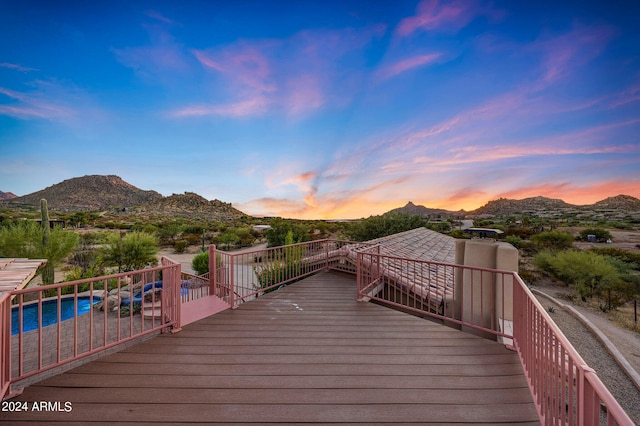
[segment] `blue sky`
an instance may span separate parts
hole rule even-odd
[[[541,1],[221,1],[0,1],[0,190],[26,195],[69,178],[92,174],[117,174],[134,186],[168,195],[190,191],[227,202],[249,214],[303,218],[357,218],[382,213],[411,201],[431,207],[471,210],[499,197],[520,198],[541,195],[585,205],[619,193],[640,197],[640,26],[636,24],[640,6],[634,1],[593,2]]]

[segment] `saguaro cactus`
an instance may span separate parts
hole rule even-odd
[[[40,199],[41,214],[42,238],[42,246],[46,254],[49,250],[50,232],[50,222],[49,217],[47,199]],[[49,260],[42,270],[42,281],[45,285],[54,283],[54,265]]]

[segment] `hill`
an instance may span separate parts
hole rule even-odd
[[[50,209],[66,211],[102,210],[114,207],[119,207],[123,208],[137,206],[160,199],[162,195],[157,192],[142,190],[126,182],[116,175],[88,175],[69,179],[36,192],[23,196],[14,198],[8,201],[9,205],[39,205],[41,199],[47,199]]]
[[[539,196],[518,200],[501,198],[497,200],[493,200],[481,207],[468,213],[471,215],[508,215],[517,213],[532,212],[538,212],[556,210],[562,209],[575,208],[576,206],[567,203],[560,199],[555,199]]]
[[[175,194],[147,203],[139,208],[134,214],[147,216],[151,215],[176,217],[177,216],[193,218],[204,218],[220,220],[226,220],[233,219],[245,216],[244,213],[232,207],[231,203],[226,203],[216,199],[210,201],[195,193],[191,192],[186,192],[183,194]]]
[[[588,207],[595,210],[619,210],[640,212],[640,200],[634,197],[627,195],[622,195],[622,194],[614,197],[610,197],[595,203]]]
[[[7,200],[17,198],[17,196],[11,192],[6,192],[0,191],[0,200]]]
[[[209,201],[197,194],[190,192],[164,197],[156,191],[139,189],[115,175],[91,175],[69,179],[28,195],[4,200],[0,200],[0,205],[8,207],[38,206],[42,198],[47,199],[49,207],[52,211],[68,212],[73,211],[102,211],[109,216],[115,215],[121,218],[125,217],[138,218],[156,218],[177,217],[194,218],[210,220],[230,220],[245,216],[243,212],[233,208],[231,204],[216,200]]]
[[[418,215],[424,217],[429,217],[433,215],[463,215],[465,214],[464,210],[456,211],[449,211],[444,209],[430,208],[420,205],[416,205],[410,201],[405,205],[405,206],[391,210],[387,213],[402,213],[414,215]]]

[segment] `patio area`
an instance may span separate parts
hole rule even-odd
[[[13,423],[33,422],[170,424],[199,423],[320,423],[539,424],[539,419],[518,355],[500,344],[372,303],[356,302],[356,281],[354,276],[338,272],[320,272],[305,279],[241,305],[185,326],[179,334],[164,334],[28,387],[11,402],[26,402],[29,409],[34,402],[59,402],[60,410],[16,412],[0,412],[0,420]]]

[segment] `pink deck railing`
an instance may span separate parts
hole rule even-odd
[[[10,389],[10,385],[99,352],[104,351],[145,335],[170,329],[180,329],[180,264],[164,257],[159,267],[64,283],[12,291],[1,295],[0,304],[2,348],[0,352],[0,372],[1,395],[5,396]],[[90,301],[101,299],[111,293],[112,309],[96,309]],[[23,317],[30,314],[37,324],[30,331]],[[16,310],[17,324],[12,324],[12,309]],[[134,287],[132,292],[125,291],[130,284]],[[83,306],[87,313],[79,313]]]
[[[11,327],[3,325],[5,324],[10,324],[11,318],[11,298],[9,293],[1,293],[0,296],[0,365],[0,400],[9,390],[11,382]]]
[[[441,319],[443,323],[497,339],[518,352],[542,425],[615,425],[630,426],[634,424],[592,369],[587,365],[516,273],[512,272],[418,260],[414,260],[382,255],[376,246],[359,250],[357,257],[357,283],[359,300],[372,300],[416,314]]]
[[[613,425],[630,425],[634,424],[605,386],[592,368],[587,365],[517,274],[514,274],[515,281],[513,298],[515,311],[513,338],[524,368],[540,417],[545,424],[594,425],[600,424]]]
[[[373,300],[417,314],[438,318],[446,324],[499,340],[518,351],[542,424],[585,425],[600,424],[628,426],[633,423],[592,370],[585,363],[516,273],[381,255],[378,245],[329,240],[311,242],[240,253],[229,253],[216,250],[215,246],[210,246],[210,270],[216,271],[209,279],[179,272],[181,266],[163,257],[162,267],[57,285],[13,292],[0,298],[0,317],[4,325],[10,323],[11,313],[10,300],[16,297],[19,310],[26,305],[26,293],[43,305],[43,290],[56,290],[55,299],[59,305],[62,295],[62,288],[71,286],[73,299],[79,298],[78,285],[89,284],[89,295],[97,294],[109,280],[115,280],[118,295],[125,281],[155,283],[161,270],[165,287],[161,294],[161,312],[148,318],[133,316],[111,318],[107,312],[95,314],[92,309],[88,315],[88,332],[82,330],[78,319],[64,322],[73,326],[73,342],[71,355],[63,353],[61,325],[45,327],[54,337],[46,337],[42,325],[35,331],[11,336],[10,327],[0,326],[2,349],[0,353],[0,394],[4,396],[11,383],[146,334],[170,328],[180,329],[180,297],[185,302],[209,295],[221,297],[233,307],[321,270],[333,269],[357,274],[358,300]],[[37,349],[36,367],[25,368],[25,347],[34,344]],[[56,350],[53,359],[45,362],[43,347],[49,338]],[[88,349],[80,349],[79,341],[87,332],[89,336]],[[17,363],[11,364],[12,348],[18,355]],[[112,341],[107,331],[114,328],[117,338]],[[96,329],[97,318],[102,318],[100,329]],[[151,296],[152,313],[155,299]]]
[[[181,275],[181,300],[182,304],[192,301],[207,297],[210,295],[210,281],[208,273],[202,276],[195,275],[190,273],[182,272]]]
[[[318,271],[331,269],[355,273],[356,255],[356,250],[361,247],[366,247],[370,244],[336,240],[317,240],[309,242],[237,253],[220,251],[214,246],[210,246],[209,258],[210,270],[214,269],[214,258],[216,273],[211,276],[213,293],[228,303],[234,308],[240,304],[254,299],[281,286],[301,279]]]

